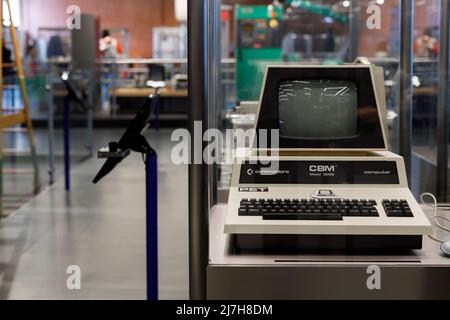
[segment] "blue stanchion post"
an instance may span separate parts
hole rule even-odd
[[[161,101],[162,100],[158,99],[158,102],[155,107],[155,128],[156,130],[160,130],[160,117],[161,105]]]
[[[152,301],[158,301],[158,207],[157,203],[158,199],[157,160],[157,154],[153,151],[146,155],[146,232],[147,244],[146,248],[147,258],[147,300]]]
[[[145,103],[138,112],[135,118],[119,142],[109,142],[109,148],[102,148],[98,153],[98,157],[107,160],[94,179],[93,184],[97,183],[107,175],[123,160],[133,151],[145,155],[146,196],[146,269],[147,301],[158,301],[158,163],[157,154],[151,147],[143,134],[147,128],[149,123],[148,117],[151,110],[155,110],[155,105],[158,101],[154,101],[154,97],[149,97],[150,100]],[[158,93],[156,93],[156,98],[159,98]]]
[[[71,187],[70,178],[70,105],[69,100],[66,96],[64,99],[64,110],[63,119],[64,141],[64,165],[65,185],[65,190],[69,192]]]

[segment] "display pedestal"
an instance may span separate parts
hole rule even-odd
[[[65,189],[67,192],[71,190],[71,186],[70,165],[71,167],[70,157],[71,153],[70,152],[71,148],[70,147],[70,102],[68,97],[65,97],[64,100],[63,124],[64,140],[64,169],[65,185]]]
[[[152,150],[150,153],[146,154],[146,233],[147,243],[146,247],[147,265],[147,299],[151,301],[158,301],[158,208],[157,203],[158,199],[157,166],[157,154]]]
[[[328,254],[311,252],[293,255],[266,255],[257,251],[236,253],[232,237],[224,233],[224,227],[227,205],[219,205],[212,208],[210,220],[210,262],[207,269],[207,298],[211,300],[257,300],[274,299],[286,300],[371,299],[450,299],[450,259],[444,257],[439,248],[440,244],[424,236],[422,250],[409,251],[390,255],[360,255]],[[369,290],[368,281],[373,272],[371,266],[379,266],[381,290]]]
[[[147,295],[147,300],[154,301],[158,301],[158,215],[158,172],[157,153],[147,144],[142,149],[142,151],[147,150],[143,154],[145,158],[146,195],[146,273]],[[112,143],[109,148],[104,148],[98,152],[98,158],[103,159],[123,160],[129,156],[132,150],[128,149],[122,150],[114,148],[111,150]]]

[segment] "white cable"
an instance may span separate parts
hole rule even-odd
[[[434,214],[432,218],[429,219],[434,221],[435,226],[444,231],[449,232],[450,232],[450,228],[446,227],[442,225],[441,224],[439,220],[445,221],[450,223],[450,219],[438,215],[438,203],[436,198],[433,194],[429,193],[423,193],[420,197],[421,202],[425,205],[434,207]],[[430,205],[432,204],[426,202],[424,199],[426,196],[430,197],[433,199],[434,205]],[[438,239],[432,236],[428,236],[432,239],[439,242],[443,243],[444,241]]]

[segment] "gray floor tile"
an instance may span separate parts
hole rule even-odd
[[[97,186],[91,185],[91,180],[102,163],[92,158],[72,169],[73,189],[69,195],[64,192],[62,179],[30,201],[9,217],[0,221],[0,298],[7,299],[145,299],[145,193],[144,166],[139,155],[134,155],[125,161],[109,176]],[[187,167],[174,166],[170,160],[170,131],[163,131],[149,133],[149,139],[159,154],[159,200],[160,299],[186,299],[188,295],[187,192]],[[71,291],[66,288],[66,268],[70,265],[79,265],[82,271],[82,291]],[[120,130],[96,130],[96,146],[106,145],[109,139],[119,139]],[[83,145],[74,148],[74,154],[83,154]],[[45,139],[40,138],[40,150],[45,150]]]

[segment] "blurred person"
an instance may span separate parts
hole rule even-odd
[[[2,42],[2,61],[3,77],[5,78],[5,82],[9,83],[8,79],[14,75],[14,69],[12,65],[13,63],[12,54],[11,50],[7,47],[6,48],[5,42]]]
[[[436,58],[439,54],[439,44],[438,39],[432,36],[432,32],[431,28],[427,28],[424,32],[423,35],[417,38],[414,43],[414,52],[417,57],[426,58]]]
[[[103,59],[114,59],[118,58],[122,55],[123,51],[121,46],[118,40],[110,35],[110,31],[107,29],[103,30],[101,39],[99,41],[99,50],[102,55]],[[112,66],[111,64],[103,64],[103,68],[108,71],[103,71],[102,75],[101,96],[102,106],[104,110],[109,108],[110,97],[109,92],[110,87],[110,83],[114,75],[111,70]]]
[[[106,29],[102,31],[102,37],[99,41],[99,49],[105,59],[113,59],[121,56],[123,52],[123,51],[120,44],[118,40],[110,35],[110,31]]]

